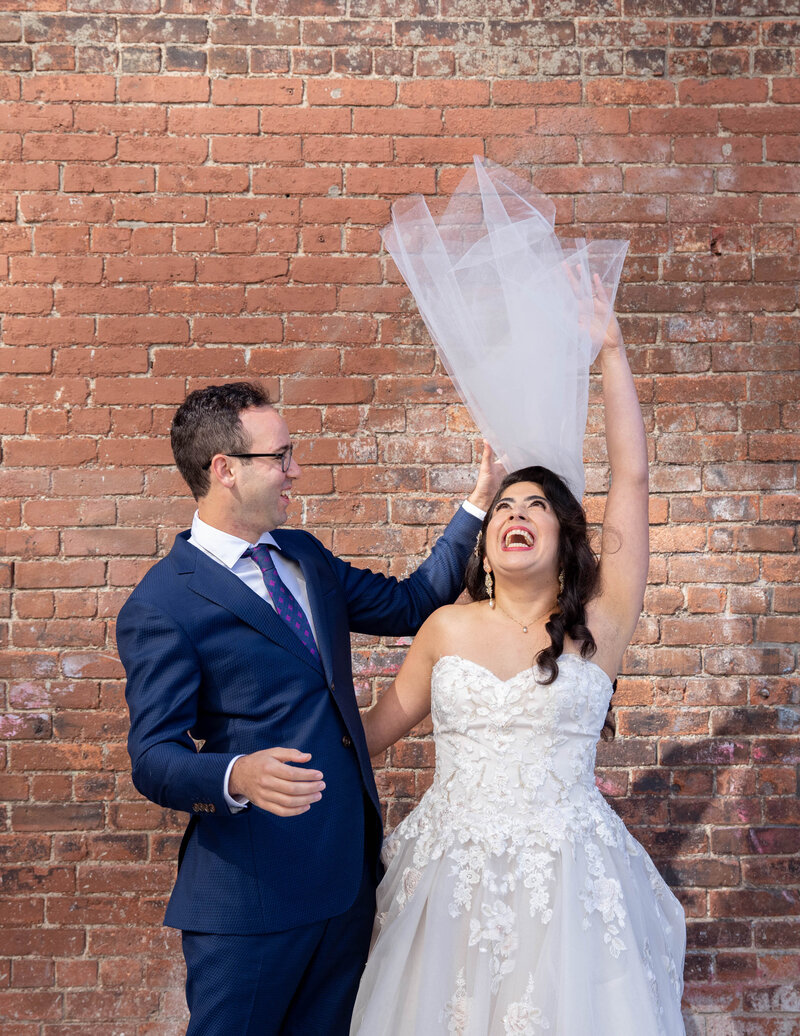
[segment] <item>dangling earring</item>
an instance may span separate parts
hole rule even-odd
[[[558,579],[559,587],[559,595],[564,592],[565,580],[563,569],[559,573]]]
[[[495,609],[495,603],[493,595],[494,591],[493,577],[491,571],[485,571],[485,587],[489,600],[489,605],[490,609]]]

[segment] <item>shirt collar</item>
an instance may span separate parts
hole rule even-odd
[[[192,521],[191,532],[191,539],[203,549],[231,570],[249,547],[254,545],[238,537],[218,529],[201,520],[196,510]],[[270,533],[265,531],[259,538],[258,543],[266,543],[278,549],[278,545]]]

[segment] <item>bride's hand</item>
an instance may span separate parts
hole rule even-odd
[[[484,511],[488,511],[502,479],[506,473],[504,467],[493,455],[492,449],[486,440],[484,440],[482,457],[479,471],[475,487],[468,499],[470,503]]]
[[[600,333],[601,328],[606,327],[601,346],[601,352],[624,349],[624,344],[620,327],[599,276],[595,274],[593,280],[593,290],[594,310],[592,320],[592,338]]]
[[[579,311],[579,323],[587,329],[593,343],[601,342],[598,353],[624,350],[624,344],[619,324],[599,275],[595,273],[592,277],[592,289],[590,294],[586,286],[582,287],[583,275],[581,268],[574,268],[568,263],[563,263],[563,269],[577,300]]]

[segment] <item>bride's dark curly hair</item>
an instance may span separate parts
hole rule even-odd
[[[545,627],[551,643],[537,654],[535,662],[546,674],[543,684],[551,684],[559,674],[557,659],[562,654],[565,634],[580,645],[580,655],[588,659],[598,650],[595,641],[586,623],[585,607],[596,591],[598,578],[598,562],[589,544],[585,514],[581,505],[561,478],[549,469],[539,466],[531,466],[512,472],[504,478],[484,519],[475,550],[468,563],[465,578],[466,589],[474,601],[487,599],[484,568],[486,529],[499,499],[510,486],[523,482],[531,482],[540,485],[554,512],[560,527],[558,553],[559,567],[565,581],[557,599],[559,609],[550,615]]]

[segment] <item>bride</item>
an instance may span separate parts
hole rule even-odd
[[[486,517],[467,577],[472,604],[444,607],[432,615],[419,632],[394,683],[364,719],[370,753],[377,756],[431,712],[436,746],[436,771],[431,789],[387,840],[372,948],[355,1007],[350,1036],[540,1036],[678,1036],[685,1033],[680,1010],[685,934],[683,910],[648,857],[595,788],[594,755],[615,679],[641,611],[648,567],[648,460],[643,421],[618,324],[612,316],[599,354],[611,485],[606,502],[599,562],[589,548],[584,511],[563,480],[545,467],[527,467],[506,476]]]

